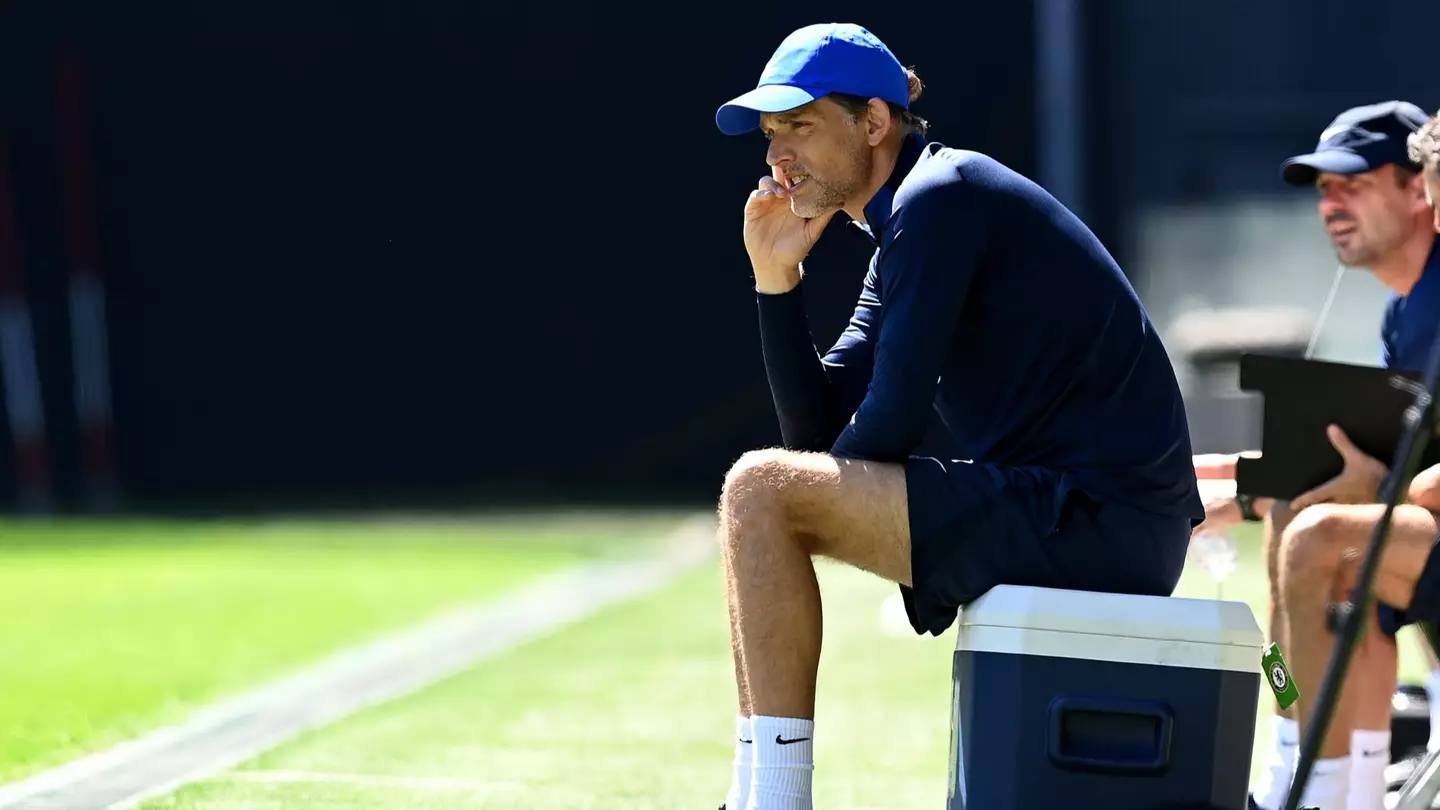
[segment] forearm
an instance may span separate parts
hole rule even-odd
[[[1248,517],[1242,508],[1240,498],[1233,495],[1212,494],[1207,497],[1202,487],[1202,498],[1206,504],[1206,520],[1217,525],[1229,525],[1243,523]],[[1251,513],[1256,520],[1263,520],[1267,517],[1283,513],[1288,509],[1288,502],[1267,497],[1253,497],[1250,502]]]
[[[883,365],[877,367],[875,393],[861,404],[854,417],[842,430],[831,451],[835,456],[883,462],[899,462],[905,460],[923,438],[933,403],[934,379],[895,371]]]
[[[809,329],[801,292],[797,287],[780,294],[759,293],[757,297],[764,362],[785,448],[793,450],[822,452],[829,449],[841,429],[836,413],[839,396],[815,348]]]

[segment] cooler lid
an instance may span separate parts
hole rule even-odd
[[[1249,606],[1241,602],[1199,599],[1085,592],[1005,585],[993,588],[961,611],[958,620],[960,627],[997,627],[1123,637],[1152,640],[1242,646],[1258,650],[1263,647],[1264,637]]]

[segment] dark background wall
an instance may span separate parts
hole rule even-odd
[[[754,304],[739,228],[742,200],[764,170],[761,138],[724,139],[712,125],[715,106],[751,86],[777,41],[815,15],[766,5],[651,11],[579,2],[490,5],[453,0],[411,2],[102,3],[98,0],[0,0],[0,142],[7,150],[56,484],[63,504],[75,502],[81,471],[66,296],[69,264],[55,86],[58,53],[72,47],[90,73],[89,115],[120,480],[132,506],[275,503],[712,498],[727,464],[747,448],[778,441],[756,335]],[[1341,107],[1395,96],[1437,106],[1425,44],[1408,40],[1440,22],[1440,5],[1416,0],[1358,6],[1333,0],[1224,0],[1200,4],[1099,0],[1081,3],[1086,216],[1137,280],[1147,269],[1126,262],[1142,208],[1275,189],[1275,164],[1304,148]],[[944,10],[838,1],[821,16],[865,23],[930,83],[918,110],[933,121],[938,140],[988,152],[1033,177],[1038,138],[1069,134],[1036,109],[1032,4],[970,1]],[[811,260],[807,290],[817,342],[828,344],[847,318],[869,252],[835,224]],[[17,491],[11,443],[0,441],[0,497]]]
[[[1282,159],[1311,149],[1325,126],[1345,108],[1391,99],[1407,99],[1433,113],[1440,104],[1440,72],[1436,69],[1431,35],[1440,25],[1440,2],[1409,0],[1357,3],[1346,0],[1215,0],[1203,3],[1157,2],[1153,0],[1105,0],[1083,4],[1089,62],[1090,184],[1096,223],[1118,252],[1126,251],[1137,210],[1163,203],[1222,203],[1235,196],[1287,195],[1278,178]],[[1303,238],[1297,234],[1276,234],[1281,239]],[[1132,275],[1145,269],[1130,266]]]
[[[67,265],[53,75],[57,48],[75,46],[89,68],[96,194],[107,295],[116,438],[121,480],[132,504],[523,499],[713,498],[725,466],[746,448],[779,440],[756,339],[753,296],[739,226],[744,196],[764,171],[762,138],[725,139],[712,126],[715,106],[752,85],[777,41],[813,15],[733,6],[692,21],[587,2],[491,5],[445,0],[401,4],[293,2],[127,4],[14,0],[0,5],[0,137],[7,138],[57,483],[63,495],[77,492],[79,469],[65,291]],[[918,23],[915,8],[843,2],[825,7],[826,18],[862,20],[931,84],[919,111],[935,120],[939,139],[984,150],[1026,171],[1034,148],[1028,10],[1022,3],[986,6],[987,29],[957,38],[953,29]],[[832,340],[848,315],[869,252],[836,226],[812,260],[813,327],[821,343]],[[13,490],[14,480],[7,447],[0,451],[0,491]]]

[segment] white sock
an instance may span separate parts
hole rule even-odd
[[[1316,761],[1301,799],[1300,806],[1322,810],[1347,810],[1351,757],[1344,757]]]
[[[1272,738],[1271,748],[1254,797],[1258,805],[1265,810],[1279,810],[1288,791],[1294,775],[1299,742],[1298,721],[1278,716],[1271,716]]]
[[[749,717],[738,716],[736,724],[736,738],[732,782],[727,793],[724,806],[728,810],[745,810],[749,796],[754,747],[751,721]]]
[[[1425,684],[1425,690],[1427,694],[1430,716],[1430,734],[1427,747],[1429,751],[1440,750],[1440,669],[1431,673],[1427,678]]]
[[[1347,806],[1348,810],[1383,810],[1387,786],[1385,771],[1390,762],[1391,731],[1356,730],[1352,732],[1351,751],[1351,771]]]
[[[752,722],[754,757],[748,802],[743,810],[813,810],[812,789],[813,755],[813,721],[807,719],[754,716]]]

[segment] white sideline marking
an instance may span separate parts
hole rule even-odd
[[[236,765],[300,733],[327,725],[359,710],[409,694],[521,644],[535,640],[610,605],[653,592],[680,573],[708,557],[714,549],[714,517],[706,516],[683,523],[664,552],[644,559],[596,563],[560,572],[491,601],[459,610],[384,639],[341,652],[315,666],[200,711],[189,720],[0,788],[0,810],[121,810]]]
[[[241,782],[271,784],[311,784],[318,783],[421,790],[476,792],[486,794],[493,794],[523,790],[528,786],[523,783],[491,781],[448,777],[432,777],[290,770],[234,771],[205,778],[205,782]]]
[[[466,793],[483,801],[505,794],[528,791],[533,795],[537,790],[536,786],[520,782],[507,782],[439,776],[417,776],[298,770],[263,770],[259,771],[232,771],[216,774],[196,781],[206,784],[229,783],[272,784],[329,784],[383,789],[390,788],[411,791],[452,792]],[[546,785],[538,789],[548,799],[553,800],[559,797],[570,797],[582,801],[593,799],[593,792],[552,785]],[[888,810],[888,808],[846,808],[846,810]]]

